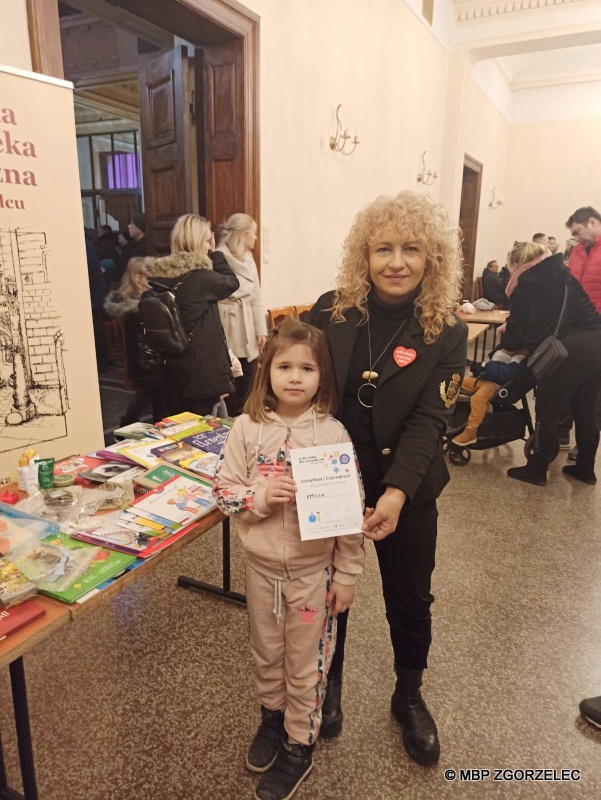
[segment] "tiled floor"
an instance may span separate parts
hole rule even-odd
[[[580,698],[601,693],[601,581],[600,497],[598,489],[570,482],[559,473],[565,454],[552,466],[547,488],[534,487],[505,478],[506,467],[523,461],[518,444],[475,454],[467,467],[452,467],[452,480],[440,502],[440,535],[435,583],[434,640],[424,693],[439,725],[442,747],[441,764],[426,770],[409,761],[388,710],[393,682],[391,656],[374,551],[368,543],[367,567],[351,617],[345,690],[345,727],[338,740],[317,743],[315,770],[296,795],[301,800],[399,800],[460,797],[593,798],[601,796],[601,734],[578,718]],[[220,537],[217,529],[173,557],[119,596],[56,634],[25,658],[41,800],[235,800],[252,797],[255,778],[244,769],[245,752],[257,722],[244,607],[175,586],[180,572],[215,581],[220,570]],[[446,769],[580,769],[581,781],[545,783],[445,781]],[[12,783],[18,783],[9,713],[4,712],[2,722]],[[234,546],[234,588],[243,590],[242,557]],[[0,709],[10,704],[7,674],[0,676]]]

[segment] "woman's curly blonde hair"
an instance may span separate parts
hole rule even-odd
[[[332,321],[343,321],[345,312],[354,306],[367,316],[366,301],[370,290],[368,249],[383,230],[389,228],[411,240],[419,241],[425,248],[427,259],[421,291],[415,302],[416,314],[424,331],[424,341],[429,344],[437,340],[446,324],[455,325],[454,311],[460,301],[460,286],[463,273],[459,230],[451,224],[446,209],[426,195],[408,191],[403,191],[393,197],[383,195],[362,209],[356,216],[352,227],[344,243],[343,259],[337,279],[337,286],[332,311]]]

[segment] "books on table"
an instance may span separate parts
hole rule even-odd
[[[0,610],[0,640],[4,639],[11,634],[17,631],[46,614],[46,609],[38,602],[34,599],[30,599],[18,605],[5,609]]]
[[[41,593],[69,604],[75,603],[92,590],[108,580],[121,574],[136,560],[136,556],[104,548],[98,549],[89,544],[72,539],[68,534],[60,532],[46,537],[44,541],[73,550],[80,548],[97,550],[92,561],[84,573],[77,578],[69,587],[61,591],[57,591],[50,589],[40,589]]]
[[[194,434],[184,438],[183,442],[191,445],[201,451],[207,453],[212,453],[219,456],[231,429],[225,426],[220,426],[206,431]]]
[[[113,435],[115,439],[126,440],[124,439],[137,440],[148,438],[160,439],[164,438],[164,434],[153,424],[141,422],[136,422],[131,424],[123,426],[113,431]]]

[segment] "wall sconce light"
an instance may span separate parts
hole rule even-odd
[[[496,198],[495,193],[497,187],[493,187],[492,193],[492,197],[488,205],[492,210],[496,210],[502,205],[504,201],[503,197]]]
[[[348,129],[344,128],[339,116],[339,109],[341,108],[341,104],[339,104],[336,110],[336,132],[334,136],[330,137],[329,144],[331,150],[338,152],[344,155],[349,155],[353,153],[359,143],[357,132],[354,137],[350,142],[352,149],[348,150],[345,149],[348,143],[351,138]]]
[[[439,177],[438,172],[431,169],[427,167],[425,160],[425,156],[427,151],[424,151],[421,158],[422,162],[422,170],[418,173],[417,177],[417,181],[421,183],[425,186],[433,184],[435,180]]]

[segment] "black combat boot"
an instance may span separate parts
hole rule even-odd
[[[247,757],[246,765],[251,771],[260,773],[268,770],[275,761],[278,749],[284,734],[284,712],[279,710],[271,711],[261,705],[261,722],[254,739],[250,746]]]
[[[341,732],[343,721],[343,714],[341,706],[342,680],[342,671],[335,674],[329,673],[325,696],[322,707],[322,719],[320,731],[320,736],[327,738],[334,738]]]
[[[406,751],[412,759],[421,765],[426,766],[432,765],[438,761],[440,754],[440,748],[436,725],[421,695],[420,688],[422,684],[423,670],[418,670],[396,667],[397,678],[395,690],[392,696],[391,705],[392,713],[402,727],[403,733],[403,741]]]
[[[255,792],[255,800],[289,800],[294,794],[299,786],[313,768],[312,755],[315,745],[290,744],[287,739],[281,742],[273,767],[261,777]]]

